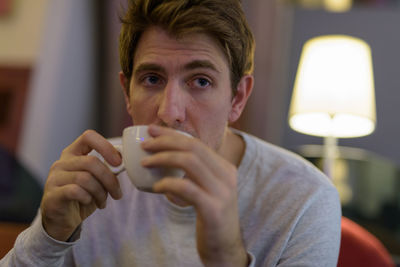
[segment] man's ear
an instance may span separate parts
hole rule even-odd
[[[129,92],[129,81],[127,77],[126,77],[122,71],[120,71],[119,74],[120,83],[123,90],[124,97],[126,106],[126,109],[129,115],[132,117],[131,111],[131,107],[130,100],[128,92]]]
[[[252,91],[253,87],[254,79],[252,75],[246,75],[241,78],[241,79],[238,84],[236,94],[232,100],[232,107],[230,113],[229,112],[228,122],[231,123],[235,122],[240,116],[243,110]]]

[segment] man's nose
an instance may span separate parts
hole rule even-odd
[[[186,104],[185,97],[185,92],[183,87],[176,81],[169,81],[163,91],[160,97],[161,98],[159,104],[157,116],[167,125],[165,126],[173,127],[185,121]]]

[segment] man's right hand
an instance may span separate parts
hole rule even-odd
[[[54,163],[50,169],[49,175],[45,185],[43,198],[41,204],[41,211],[43,227],[50,236],[61,241],[66,241],[80,224],[84,220],[98,208],[104,208],[106,204],[106,200],[109,193],[114,199],[120,199],[122,195],[119,183],[117,178],[101,160],[97,157],[88,155],[93,149],[100,153],[109,164],[113,166],[117,166],[121,164],[122,160],[118,151],[103,137],[91,129],[85,132],[63,151],[59,160]]]

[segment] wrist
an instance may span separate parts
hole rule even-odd
[[[251,257],[244,248],[244,247],[241,248],[236,250],[229,253],[217,253],[213,256],[215,257],[210,258],[207,260],[203,259],[204,266],[209,267],[248,267],[251,261]]]
[[[42,217],[42,226],[45,232],[52,238],[56,240],[64,242],[68,242],[68,239],[75,233],[76,229],[76,228],[67,229],[63,227],[60,227],[53,223],[49,222],[50,221],[43,216]]]

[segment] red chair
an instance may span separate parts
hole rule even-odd
[[[365,229],[348,218],[342,217],[341,243],[338,263],[338,267],[394,267],[395,265],[388,251],[379,240]]]
[[[0,220],[0,259],[3,258],[14,245],[14,243],[19,233],[26,229],[29,225],[30,224],[21,223],[1,222]]]

